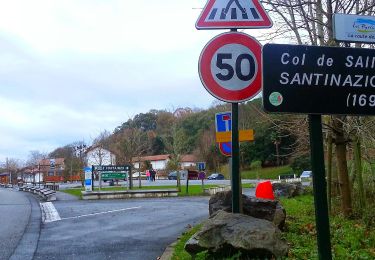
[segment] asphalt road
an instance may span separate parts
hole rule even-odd
[[[63,193],[58,193],[58,201],[39,204],[36,196],[26,192],[0,188],[0,214],[1,218],[0,233],[0,259],[24,260],[31,259],[140,259],[157,259],[168,245],[177,239],[188,226],[193,226],[208,217],[208,197],[149,198],[145,199],[111,200],[82,201]],[[254,194],[254,189],[245,189],[244,193],[250,195]]]
[[[188,225],[195,225],[208,217],[208,197],[191,197],[186,198],[137,199],[127,200],[75,201],[57,201],[53,203],[59,215],[60,220],[42,224],[42,228],[38,246],[34,259],[155,259],[163,253],[164,249],[178,237],[185,230]]]
[[[40,212],[37,200],[33,195],[16,191],[12,189],[0,188],[0,224],[0,259],[9,259],[12,255],[12,259],[32,259],[38,241],[40,228]]]

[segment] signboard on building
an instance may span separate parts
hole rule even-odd
[[[265,110],[271,112],[299,113],[308,114],[332,114],[355,115],[375,115],[375,50],[369,49],[312,46],[277,44],[266,44],[263,49],[263,105]]]
[[[333,26],[334,38],[338,41],[356,42],[369,43],[375,43],[375,17],[373,16],[356,15],[348,14],[333,14]]]

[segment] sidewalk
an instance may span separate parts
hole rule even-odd
[[[57,191],[56,192],[56,197],[57,201],[64,201],[75,200],[79,200],[79,198],[77,198],[77,197],[63,192]]]

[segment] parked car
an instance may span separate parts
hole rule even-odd
[[[144,172],[138,173],[140,172],[133,172],[132,175],[133,180],[134,179],[138,179],[139,177],[139,175],[141,175],[141,179],[146,179],[146,173]]]
[[[188,170],[188,176],[189,180],[198,180],[199,176],[199,172],[195,170]]]
[[[186,179],[188,175],[189,180],[197,180],[199,176],[199,172],[194,170],[180,170],[179,172],[181,181],[182,180],[186,180]],[[168,179],[171,180],[176,180],[177,178],[177,171],[173,171],[168,174]]]
[[[212,173],[211,175],[206,178],[209,180],[223,180],[225,179],[223,174],[219,173]]]
[[[177,180],[177,171],[173,171],[168,174],[168,179],[171,180]],[[179,170],[180,178],[182,180],[186,179],[187,171],[183,170],[181,170],[180,172]]]
[[[300,178],[312,178],[312,171],[303,171],[300,176]]]

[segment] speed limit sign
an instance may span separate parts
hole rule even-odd
[[[261,44],[256,40],[247,34],[236,32],[230,32],[221,34],[211,40],[204,48],[200,56],[199,63],[199,75],[204,86],[209,93],[219,99],[228,102],[236,103],[245,101],[250,99],[260,92],[262,79],[261,74]]]

